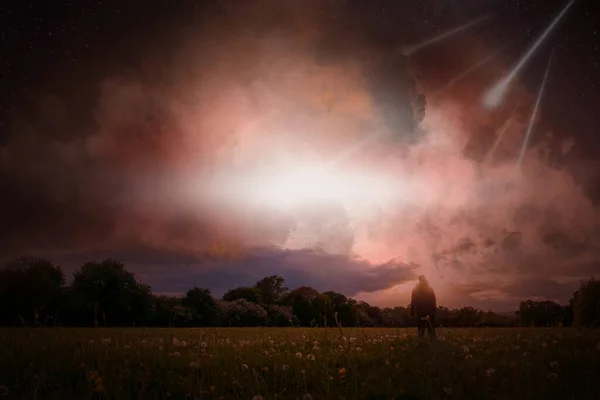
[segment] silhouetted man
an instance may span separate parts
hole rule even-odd
[[[411,317],[416,314],[418,331],[418,336],[424,336],[425,329],[427,329],[430,335],[435,338],[435,317],[437,305],[434,291],[429,284],[424,275],[420,275],[418,278],[419,282],[413,290],[411,297]]]

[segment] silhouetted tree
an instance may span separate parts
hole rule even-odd
[[[219,304],[223,320],[222,324],[229,326],[237,326],[235,327],[245,326],[254,327],[267,325],[268,321],[268,313],[261,305],[250,302],[244,299],[239,299],[234,301],[228,302],[223,301]]]
[[[277,275],[273,275],[264,278],[257,282],[254,287],[257,289],[260,294],[261,298],[261,302],[264,304],[274,304],[281,300],[281,299],[286,293],[288,289],[285,285],[285,281],[283,277]]]
[[[355,326],[414,326],[416,320],[410,316],[409,308],[401,306],[381,309],[363,301],[359,302],[340,293],[329,291],[322,294],[313,288],[304,286],[289,291],[282,276],[275,275],[265,277],[251,287],[237,287],[226,292],[222,301],[215,300],[208,289],[193,287],[183,297],[153,296],[149,286],[138,283],[132,273],[127,271],[122,263],[111,259],[87,262],[76,271],[71,286],[64,286],[65,279],[61,268],[46,260],[22,258],[11,261],[0,268],[0,325],[48,325],[87,326],[96,324],[115,326],[147,325],[156,326],[291,326],[335,326],[335,319],[344,327]],[[557,325],[600,326],[600,282],[592,280],[581,284],[566,307],[550,301],[522,301],[518,312],[501,314],[469,307],[451,310],[438,305],[437,324],[445,326],[514,326],[519,322],[524,325],[547,326]]]
[[[340,293],[329,291],[323,293],[325,304],[328,326],[335,326],[335,320],[334,313],[337,313],[338,322],[343,326],[355,326],[357,318],[356,301]]]
[[[161,295],[154,297],[154,313],[152,318],[150,324],[154,326],[159,326],[180,327],[193,325],[194,320],[194,316],[191,310],[181,304],[181,298]]]
[[[153,303],[150,287],[137,282],[133,274],[127,271],[122,263],[112,259],[107,259],[99,262],[95,261],[85,263],[81,268],[74,273],[74,278],[71,288],[71,295],[78,304],[75,308],[78,313],[78,319],[86,324],[121,326],[130,325],[142,325],[150,319]]]
[[[268,317],[268,325],[278,327],[290,326],[299,324],[299,322],[294,314],[291,306],[277,305],[264,305],[263,308],[267,311]]]
[[[600,282],[593,278],[586,282],[582,282],[579,287],[573,295],[570,302],[573,314],[573,324],[576,326],[600,326]]]
[[[303,286],[289,292],[282,300],[283,304],[291,306],[294,314],[298,319],[301,325],[305,326],[322,325],[326,309],[326,302],[324,296],[312,287]]]
[[[11,325],[45,325],[55,323],[59,312],[60,299],[65,281],[64,275],[60,267],[44,259],[26,258],[20,258],[5,264],[0,271],[0,324]]]
[[[228,291],[224,294],[222,299],[225,301],[234,301],[242,299],[254,303],[261,303],[261,294],[256,287],[238,287]]]
[[[460,326],[474,326],[480,321],[480,317],[479,310],[473,307],[464,307],[455,311],[456,317],[456,323]]]
[[[184,307],[188,307],[192,311],[194,323],[201,326],[210,326],[216,322],[219,311],[218,306],[215,300],[211,295],[210,290],[196,287],[188,291],[181,301],[181,303]]]
[[[518,314],[519,319],[523,325],[544,326],[556,326],[563,322],[564,308],[555,302],[549,301],[538,301],[526,300],[528,301],[521,302],[519,307]]]

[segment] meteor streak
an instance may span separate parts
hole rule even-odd
[[[547,80],[549,73],[550,67],[552,62],[553,52],[548,63],[541,86],[538,94],[534,108],[532,112],[529,124],[523,143],[520,153],[518,161],[518,166],[520,170],[521,166],[525,151],[529,142],[534,122],[536,117]]]
[[[483,97],[483,106],[489,109],[498,107],[502,102],[509,86],[515,77],[530,59],[535,52],[573,4],[576,0],[571,0],[555,18],[552,22],[521,58],[515,67],[510,71],[508,75],[499,80],[491,89],[487,91]]]
[[[501,132],[500,132],[488,154],[487,154],[485,162],[488,163],[490,162],[500,142],[507,131],[512,122],[513,119],[521,103],[522,102],[519,102],[513,111],[511,115],[504,125]]]
[[[405,56],[409,56],[413,54],[419,50],[430,45],[441,41],[451,36],[483,21],[491,17],[491,14],[490,14],[460,26],[452,29],[446,32],[425,41],[411,46],[406,46],[402,48],[402,54]]]
[[[509,45],[506,45],[501,47],[495,51],[477,62],[465,71],[448,82],[435,91],[434,93],[430,95],[431,99],[436,97],[447,88],[453,85],[474,71],[478,69],[492,59]]]

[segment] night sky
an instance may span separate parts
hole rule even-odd
[[[524,298],[544,298],[564,302],[580,280],[599,272],[600,147],[595,143],[600,119],[600,3],[577,0],[519,74],[501,107],[490,111],[481,106],[482,94],[504,76],[568,2],[564,1],[456,1],[452,0],[360,1],[122,1],[10,1],[0,4],[0,107],[0,261],[23,255],[45,256],[61,264],[68,273],[84,261],[111,256],[122,261],[157,292],[181,293],[193,285],[210,287],[216,295],[235,285],[250,284],[269,273],[283,274],[291,287],[307,284],[319,290],[336,290],[380,305],[407,304],[407,290],[419,273],[427,273],[443,304],[512,309]],[[341,199],[283,207],[284,202],[267,204],[258,171],[326,159],[375,134],[379,136],[347,157],[348,169],[392,179],[403,195],[389,199],[375,198],[358,211]],[[516,161],[550,54],[554,60],[521,172],[515,172]],[[399,51],[486,15],[490,18],[404,58]],[[453,85],[445,84],[505,44],[500,53]],[[483,161],[517,104],[517,113],[490,161]],[[204,182],[218,182],[217,195]]]

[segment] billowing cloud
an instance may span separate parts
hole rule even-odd
[[[598,254],[597,209],[580,184],[589,174],[589,165],[573,161],[573,141],[536,132],[534,146],[527,150],[522,172],[515,165],[535,96],[516,81],[503,108],[493,112],[482,110],[480,96],[512,63],[502,54],[455,84],[437,90],[489,52],[490,44],[469,34],[409,60],[398,54],[399,47],[417,38],[408,34],[413,27],[395,22],[365,24],[348,9],[332,5],[312,8],[281,2],[267,10],[241,1],[205,15],[199,27],[186,27],[170,37],[168,57],[161,57],[166,47],[141,51],[137,68],[109,70],[100,82],[84,82],[96,99],[90,112],[84,114],[64,92],[41,96],[35,116],[22,116],[13,121],[13,135],[0,149],[0,191],[7,218],[0,229],[3,257],[26,253],[93,255],[110,248],[158,291],[180,292],[191,281],[223,291],[224,285],[249,284],[268,273],[281,273],[292,283],[375,297],[382,303],[405,303],[407,281],[424,272],[446,297],[441,303],[503,301],[514,305],[517,298],[535,296],[564,299],[570,284],[593,270]],[[359,171],[374,180],[383,175],[387,197],[374,192],[358,207],[343,198],[284,208],[261,201],[268,177],[292,165],[332,163],[345,173]],[[244,260],[217,264],[203,261],[207,250],[216,243],[244,250]],[[518,104],[515,116],[492,156],[488,156],[495,140]],[[560,169],[557,161],[568,157],[579,169]],[[548,282],[532,285],[542,275]],[[176,254],[192,258],[183,263]],[[281,250],[255,250],[279,246]],[[124,254],[113,249],[133,249]]]
[[[292,288],[307,285],[321,291],[334,290],[350,296],[364,292],[376,292],[415,279],[418,266],[414,264],[407,264],[395,259],[382,263],[372,263],[367,260],[336,254],[327,253],[320,249],[310,249],[292,250],[273,247],[253,249],[228,260],[216,259],[209,254],[197,255],[150,248],[87,252],[54,253],[52,257],[60,262],[69,273],[87,260],[99,260],[111,257],[122,261],[143,282],[152,286],[156,292],[183,294],[193,286],[211,287],[215,294],[221,295],[229,289],[238,286],[250,286],[266,276],[273,275],[283,275],[286,279],[286,284]]]

